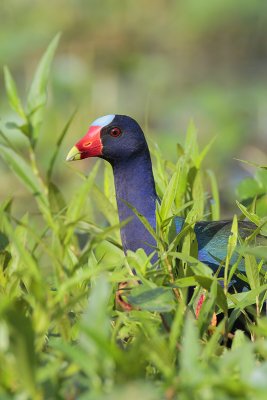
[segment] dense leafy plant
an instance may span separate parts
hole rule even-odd
[[[40,137],[42,116],[46,101],[46,91],[50,66],[58,41],[57,36],[51,43],[41,60],[34,76],[25,108],[18,95],[16,85],[7,67],[4,71],[8,100],[22,123],[9,122],[1,133],[0,154],[13,173],[20,180],[36,203],[38,213],[29,211],[19,220],[11,208],[17,197],[5,199],[0,209],[0,393],[1,399],[49,399],[62,398],[97,399],[143,398],[150,399],[211,399],[216,398],[265,399],[267,387],[267,319],[262,317],[267,286],[264,262],[267,258],[267,250],[265,246],[248,247],[253,235],[242,244],[238,238],[237,217],[233,218],[232,235],[229,239],[227,257],[224,263],[224,288],[207,266],[197,260],[193,228],[195,221],[201,219],[217,220],[220,216],[218,188],[213,173],[203,169],[202,162],[211,145],[200,152],[197,145],[196,131],[193,123],[189,125],[184,146],[177,145],[178,159],[176,164],[164,160],[157,146],[151,143],[154,160],[156,185],[161,202],[157,210],[157,228],[155,233],[143,216],[138,216],[157,239],[159,256],[159,261],[155,266],[141,249],[125,256],[121,249],[112,175],[109,166],[105,164],[103,186],[97,186],[95,180],[99,165],[98,161],[87,177],[78,173],[76,178],[81,180],[80,190],[67,203],[52,176],[58,152],[73,117],[67,122],[60,135],[46,171],[40,171],[36,159],[36,145]],[[249,289],[243,293],[228,293],[227,284],[237,267],[229,262],[236,247],[246,261],[246,278]],[[255,213],[258,191],[246,193],[246,183],[239,187],[241,200],[251,197],[250,201],[239,205],[242,214],[259,226],[255,233],[264,231],[265,220]],[[129,281],[124,296],[136,308],[128,313],[116,309],[114,298],[120,281]],[[25,137],[27,145],[21,150],[13,143],[11,133],[6,133],[7,128],[15,129]],[[177,236],[173,233],[173,218],[176,214],[186,217],[185,229]],[[205,300],[198,319],[194,318],[197,299],[205,290]],[[230,329],[241,315],[247,334],[238,329],[232,336]],[[91,198],[104,220],[102,227],[93,217]],[[213,313],[222,316],[216,327],[210,325]],[[187,301],[188,287],[195,287],[191,301]],[[138,274],[133,277],[130,267],[134,267]],[[211,195],[207,196],[207,187]]]

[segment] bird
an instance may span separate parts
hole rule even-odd
[[[159,198],[156,191],[149,148],[143,131],[139,124],[132,118],[126,115],[112,114],[99,117],[91,124],[87,133],[72,147],[67,156],[66,161],[82,160],[91,157],[99,157],[110,163],[113,170],[117,205],[120,223],[129,218],[129,222],[121,227],[122,248],[126,254],[128,250],[135,251],[141,247],[149,257],[154,252],[157,246],[155,239],[138,217],[135,210],[146,218],[152,228],[156,229],[156,209]],[[231,234],[232,220],[221,220],[219,221],[200,221],[195,223],[194,230],[198,251],[198,259],[212,269],[213,273],[219,272],[218,276],[222,277],[224,272],[220,265],[226,259],[228,239]],[[258,227],[249,221],[238,221],[238,231],[241,238],[247,238]],[[246,285],[246,279],[240,279],[240,275],[234,274],[230,284],[233,290],[242,291]],[[176,236],[180,233],[184,226],[185,218],[175,215],[175,224]],[[245,275],[245,261],[241,259],[237,269]],[[231,264],[237,261],[239,255],[236,251],[231,258]],[[264,242],[265,236],[257,235]],[[156,260],[158,255],[154,254],[152,260]]]

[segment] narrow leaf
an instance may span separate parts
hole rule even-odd
[[[259,272],[257,263],[255,258],[253,255],[245,254],[244,259],[245,257],[245,263],[246,275],[248,279],[251,289],[254,289],[260,286]]]
[[[91,172],[85,181],[77,194],[75,194],[70,203],[67,211],[66,220],[66,224],[69,228],[64,241],[66,245],[71,238],[73,234],[74,228],[77,222],[84,214],[84,208],[88,194],[92,187],[100,164],[97,161]]]
[[[158,238],[156,234],[156,233],[153,228],[148,221],[142,214],[138,212],[138,210],[129,203],[126,201],[122,199],[123,202],[130,208],[143,224],[148,231],[151,235],[157,242]]]
[[[28,106],[30,112],[34,110],[38,107],[43,105],[46,101],[46,91],[48,79],[49,74],[52,60],[60,38],[60,34],[57,34],[53,40],[52,40],[43,56],[42,57],[39,63],[36,71],[29,91],[28,98]]]
[[[244,215],[252,222],[258,226],[260,225],[260,218],[254,213],[249,212],[247,209],[247,208],[237,201],[236,202],[236,203],[239,208]]]
[[[197,168],[200,168],[202,162],[206,156],[213,144],[216,139],[216,135],[215,138],[214,136],[201,152],[198,157],[197,159],[197,163],[196,164]]]
[[[238,161],[254,167],[263,169],[267,169],[267,166],[258,164],[259,163],[251,162],[249,161],[236,158],[233,158]]]
[[[214,172],[211,170],[207,170],[207,175],[210,181],[212,198],[210,204],[211,212],[212,216],[212,220],[214,220],[215,221],[220,219],[220,204],[219,191],[217,181]]]
[[[50,161],[49,166],[47,173],[47,176],[48,182],[51,178],[52,174],[56,159],[58,155],[60,148],[62,142],[65,136],[68,131],[69,127],[70,126],[77,111],[76,109],[71,115],[63,129],[57,141],[55,149]]]
[[[38,129],[42,119],[42,110],[46,102],[47,98],[47,87],[50,70],[52,61],[60,38],[60,34],[57,34],[53,40],[52,40],[43,56],[42,57],[39,63],[32,82],[28,95],[27,102],[29,111],[29,115],[31,123],[33,128],[32,139],[33,144],[35,144],[37,137],[38,133]]]
[[[196,167],[198,163],[199,153],[197,141],[197,132],[196,127],[193,121],[191,120],[188,127],[186,135],[185,148],[187,157],[192,160]]]
[[[7,66],[4,66],[4,77],[6,90],[8,97],[10,105],[18,114],[23,120],[27,119],[22,106],[20,99],[18,95],[16,84]]]
[[[116,209],[113,204],[107,196],[99,189],[97,185],[93,185],[93,191],[92,189],[94,199],[97,205],[99,210],[103,215],[109,223],[111,225],[117,224],[118,222],[118,214]]]
[[[237,244],[238,230],[238,224],[236,215],[234,215],[233,222],[231,228],[231,233],[228,239],[227,249],[227,253],[225,262],[224,275],[224,288],[226,292],[228,288],[228,273],[231,259],[234,253]]]

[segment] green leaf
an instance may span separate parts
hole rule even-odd
[[[179,170],[177,170],[173,174],[165,192],[162,199],[160,207],[160,214],[161,218],[164,222],[167,218],[171,216],[171,208],[173,204],[175,198],[179,180]]]
[[[65,136],[68,131],[69,127],[71,124],[77,111],[76,109],[71,115],[63,129],[56,143],[56,146],[53,154],[50,161],[47,173],[47,180],[49,181],[51,178],[53,171],[54,166],[60,149],[60,147]]]
[[[244,332],[238,329],[235,332],[234,338],[233,342],[232,347],[233,350],[244,346],[247,342],[247,339]]]
[[[4,66],[4,77],[6,90],[11,107],[16,111],[21,118],[25,121],[27,118],[23,109],[20,99],[18,95],[16,84],[7,66]]]
[[[200,330],[201,336],[207,330],[210,325],[210,324],[215,308],[217,296],[217,289],[219,286],[216,281],[217,280],[213,280],[212,284],[211,284],[209,292],[205,292],[205,299],[202,305],[201,306],[200,312],[198,318],[198,325]]]
[[[211,278],[213,273],[210,267],[209,267],[197,259],[189,255],[179,252],[170,252],[169,255],[181,260],[184,262],[188,263],[188,264],[193,272],[197,275],[202,275],[206,277],[210,277]]]
[[[92,232],[94,235],[93,240],[92,238],[91,245],[92,245],[96,244],[106,239],[109,239],[113,244],[114,245],[120,248],[121,248],[120,243],[113,239],[118,236],[119,229],[120,229],[128,224],[131,219],[132,218],[129,218],[120,223],[106,227],[108,228],[102,229],[98,232]]]
[[[4,145],[5,143],[6,147],[8,147],[12,149],[16,152],[17,152],[17,150],[13,143],[10,140],[8,136],[7,138],[7,135],[2,132],[4,131],[0,130],[0,136],[4,141]]]
[[[267,246],[257,246],[255,247],[241,247],[238,249],[241,254],[248,254],[252,255],[261,259],[267,260]]]
[[[210,141],[201,152],[198,157],[197,159],[196,166],[197,168],[201,168],[200,167],[203,161],[213,144],[217,138],[215,135]]]
[[[246,275],[248,279],[249,284],[252,290],[260,286],[260,282],[258,266],[255,258],[253,255],[245,254],[244,259],[245,257],[245,265]]]
[[[239,208],[244,215],[252,222],[258,226],[259,226],[261,222],[260,219],[255,213],[249,212],[247,208],[237,201],[236,202],[236,203]]]
[[[94,249],[95,256],[98,262],[98,264],[101,268],[101,265],[106,268],[107,267],[114,268],[115,264],[117,266],[122,266],[124,262],[124,255],[123,251],[113,244],[106,240],[102,239],[96,246]]]
[[[227,291],[228,285],[228,273],[231,260],[231,259],[233,255],[237,244],[238,230],[238,223],[236,215],[234,215],[233,221],[232,223],[230,237],[229,235],[227,246],[227,252],[225,261],[224,276],[224,285],[225,291]]]
[[[79,189],[78,193],[75,193],[69,205],[68,211],[67,214],[67,219],[71,221],[75,221],[84,211],[83,207],[86,201],[88,194],[88,193],[92,187],[97,173],[100,165],[99,161],[97,161],[94,166],[88,177],[85,177],[85,180],[83,184]]]
[[[242,200],[250,199],[255,197],[256,196],[264,193],[264,188],[259,185],[259,182],[254,179],[249,177],[242,180],[238,185],[236,190],[238,197]]]
[[[192,211],[196,214],[195,217],[196,219],[200,219],[203,217],[205,202],[205,196],[203,184],[202,179],[202,173],[201,171],[197,171],[193,184],[192,190],[193,206]],[[188,220],[187,218],[187,222],[189,222]]]
[[[91,172],[85,180],[83,184],[79,189],[78,194],[75,193],[69,205],[66,215],[66,225],[68,225],[68,231],[65,237],[64,243],[67,244],[71,238],[73,234],[74,228],[77,222],[80,218],[84,217],[84,212],[85,212],[84,208],[87,198],[89,191],[92,189],[97,172],[99,168],[99,161],[97,161],[93,168]]]
[[[59,212],[66,207],[66,203],[64,199],[63,195],[57,185],[56,186],[53,182],[49,182],[48,193],[48,195],[50,207],[51,212],[55,214]]]
[[[156,234],[156,233],[153,228],[148,221],[145,216],[138,212],[138,210],[129,203],[126,201],[122,199],[122,200],[134,213],[142,223],[151,235],[157,242],[158,238]]]
[[[98,209],[103,215],[109,223],[111,225],[119,224],[118,223],[119,221],[117,209],[115,208],[113,204],[107,196],[99,189],[97,185],[93,185],[93,191],[92,189],[94,199]]]
[[[219,191],[217,181],[214,173],[212,170],[208,170],[206,171],[210,182],[212,198],[210,202],[211,213],[212,215],[212,220],[214,220],[215,221],[220,219],[220,204]]]
[[[253,289],[246,292],[245,292],[233,294],[228,293],[227,295],[228,303],[228,308],[233,308],[235,307],[241,310],[247,307],[256,303],[256,298],[263,292],[267,290],[267,284],[265,284]]]
[[[53,40],[52,40],[43,56],[42,57],[39,63],[36,71],[29,91],[28,98],[28,105],[30,112],[45,104],[46,100],[46,91],[51,64],[54,56],[55,51],[58,45],[60,34],[57,34]]]
[[[27,101],[30,117],[31,122],[34,129],[33,132],[33,142],[35,142],[37,137],[39,124],[41,123],[42,117],[42,109],[46,103],[47,95],[47,87],[50,70],[52,61],[60,38],[60,34],[57,34],[53,40],[52,40],[43,56],[40,61],[37,68],[28,94]]]
[[[154,254],[153,251],[149,257],[142,248],[139,248],[138,250],[134,252],[129,250],[127,252],[127,260],[132,269],[135,269],[136,272],[138,277],[140,277],[140,274],[144,276],[147,270],[147,269],[151,268],[151,265],[150,260],[153,254]]]
[[[259,163],[251,162],[249,161],[236,158],[233,158],[236,160],[243,163],[248,165],[251,166],[258,168],[267,169],[267,166],[258,164]]]
[[[197,166],[198,165],[199,153],[197,141],[197,132],[196,127],[193,121],[191,120],[188,127],[186,135],[185,145],[185,149],[187,157],[192,160],[195,166]]]
[[[25,242],[28,232],[24,226],[17,226],[15,231],[12,226],[7,217],[4,217],[4,226],[5,230],[8,235],[13,247],[15,248],[19,256],[20,261],[18,265],[19,267],[23,266],[23,269],[27,269],[27,274],[25,275],[25,279],[24,283],[26,286],[26,279],[32,278],[36,281],[40,281],[40,272],[37,265],[36,261],[30,252],[25,245],[24,240]],[[26,238],[22,240],[21,236]],[[22,277],[22,282],[24,279]],[[14,248],[13,251],[14,253]]]
[[[111,166],[109,163],[105,163],[104,166],[104,193],[106,197],[113,206],[117,214],[117,208],[116,197],[114,181],[113,175],[113,171]]]
[[[192,286],[196,286],[198,283],[197,279],[196,281],[196,276],[188,276],[183,278],[177,279],[173,282],[172,287],[183,288]]]
[[[140,307],[143,310],[154,312],[169,312],[175,308],[175,303],[173,294],[172,289],[160,287],[151,288],[144,285],[137,286],[139,287],[131,289],[130,293],[126,294],[127,302],[136,307]]]
[[[160,207],[160,214],[162,222],[168,218],[168,217],[172,216],[171,210],[173,206],[175,199],[175,206],[178,207],[180,206],[181,199],[184,193],[186,186],[186,177],[185,160],[181,158],[176,165],[176,169],[172,176],[164,193],[163,196]],[[179,199],[175,196],[179,193]]]
[[[267,170],[265,169],[259,169],[256,171],[255,178],[255,179],[261,188],[263,189],[264,193],[266,193],[267,191]]]

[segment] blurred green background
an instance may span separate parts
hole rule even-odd
[[[0,11],[1,18],[0,33],[0,64],[9,66],[18,84],[20,93],[24,98],[38,61],[52,38],[59,30],[63,33],[53,66],[48,104],[42,138],[38,146],[38,161],[45,166],[49,159],[49,153],[71,113],[78,107],[77,114],[66,138],[57,166],[57,179],[65,194],[78,189],[80,182],[76,183],[72,168],[89,171],[94,160],[67,166],[64,160],[69,149],[86,131],[90,122],[100,115],[114,113],[129,114],[138,120],[152,140],[157,141],[164,155],[172,159],[176,157],[175,143],[182,141],[190,119],[195,121],[202,146],[216,136],[216,141],[207,157],[206,166],[217,172],[223,204],[224,217],[232,214],[234,209],[235,187],[242,177],[251,173],[251,168],[232,159],[241,158],[266,165],[267,137],[267,3],[262,1],[240,0],[215,1],[211,0],[155,0],[151,1],[125,0],[68,0],[47,1],[39,0],[1,0]],[[1,198],[14,194],[21,197],[21,208],[24,209],[25,194],[5,165],[1,162]],[[0,119],[1,129],[11,137],[17,135],[16,131],[6,127],[6,122],[14,120],[14,116],[7,103],[2,75],[0,85]],[[23,137],[17,136],[17,144],[23,146]]]

